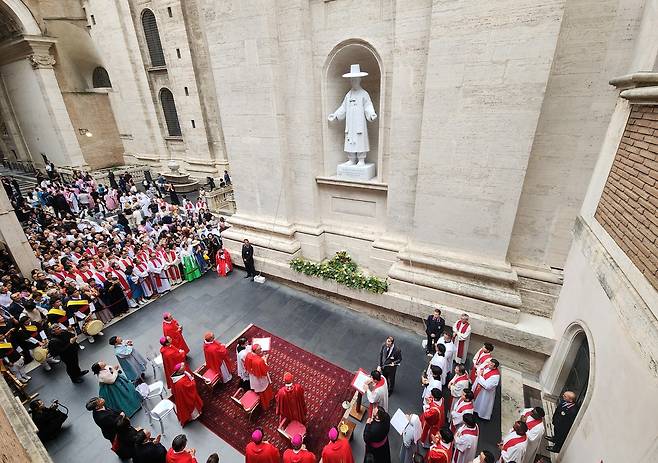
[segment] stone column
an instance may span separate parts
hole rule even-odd
[[[17,218],[7,195],[3,188],[0,192],[0,233],[5,244],[12,256],[19,270],[25,277],[29,277],[31,271],[36,268],[41,268],[40,262],[35,255]]]

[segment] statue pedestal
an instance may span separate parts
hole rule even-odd
[[[339,164],[337,167],[337,177],[341,178],[357,180],[368,181],[372,179],[376,176],[376,168],[374,163],[367,163],[363,165],[349,165]]]

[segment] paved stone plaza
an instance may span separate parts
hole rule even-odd
[[[396,392],[391,398],[390,408],[393,413],[399,406],[406,412],[418,412],[420,408],[420,373],[427,361],[420,344],[421,336],[274,282],[261,285],[244,278],[244,272],[237,271],[226,279],[219,279],[213,274],[185,285],[106,329],[104,339],[93,344],[84,343],[85,350],[81,352],[81,366],[87,368],[96,360],[115,362],[112,351],[106,341],[111,335],[119,335],[133,340],[142,353],[149,356],[159,348],[158,340],[161,335],[161,313],[170,310],[184,326],[186,339],[191,348],[191,365],[196,366],[203,362],[202,337],[204,331],[212,329],[220,340],[227,342],[239,333],[251,322],[346,369],[353,371],[358,368],[371,369],[376,365],[379,347],[388,334],[394,335],[403,353],[403,362],[398,372]],[[50,374],[39,369],[32,372],[30,391],[37,392],[46,401],[56,398],[70,408],[68,427],[57,440],[48,443],[46,447],[55,462],[92,461],[97,463],[118,461],[84,407],[85,400],[99,392],[96,379],[90,372],[82,385],[72,385],[63,368],[58,366]],[[212,452],[218,452],[224,463],[242,462],[244,457],[197,421],[184,427],[191,446],[197,449],[197,457],[200,463]],[[481,425],[480,447],[493,449],[500,436],[500,407],[497,403],[492,421]],[[166,418],[164,444],[167,448],[180,428],[174,416]],[[362,425],[356,429],[352,445],[356,462],[363,459]],[[392,459],[397,462],[400,436],[392,429],[390,434]],[[136,426],[149,427],[143,411],[139,411],[133,420]]]

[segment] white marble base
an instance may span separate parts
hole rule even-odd
[[[363,165],[349,165],[339,164],[337,167],[337,177],[341,178],[357,180],[362,180],[366,181],[370,180],[374,178],[376,174],[376,168],[374,163],[367,163]]]

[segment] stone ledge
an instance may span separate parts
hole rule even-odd
[[[328,185],[347,188],[353,188],[388,192],[388,184],[374,181],[367,181],[353,180],[335,177],[319,176],[316,178],[316,182],[321,185]]]

